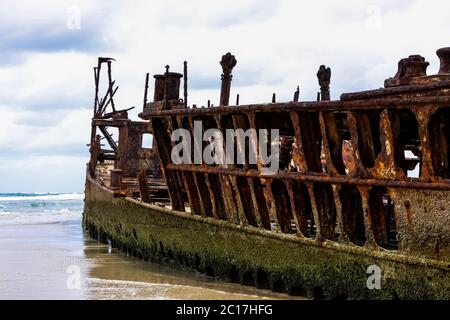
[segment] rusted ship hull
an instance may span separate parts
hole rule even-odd
[[[331,101],[329,89],[331,70],[322,65],[317,74],[320,86],[319,101],[300,102],[298,87],[292,102],[276,103],[276,95],[269,104],[239,105],[229,106],[231,74],[237,60],[229,53],[222,57],[222,79],[220,105],[198,108],[187,104],[187,63],[182,74],[170,72],[167,65],[165,74],[155,75],[154,102],[147,103],[148,79],[147,73],[141,122],[129,120],[127,110],[116,110],[113,103],[114,83],[111,78],[111,58],[100,58],[95,72],[96,94],[86,187],[84,225],[92,236],[138,256],[153,260],[174,261],[210,275],[259,287],[319,298],[353,298],[450,299],[450,47],[437,51],[441,64],[439,74],[429,76],[425,73],[428,64],[423,57],[416,55],[400,60],[397,75],[385,81],[385,88],[341,95],[341,100]],[[104,98],[99,100],[98,86],[102,62],[108,64],[109,88]],[[144,134],[153,134],[153,147],[143,147]],[[118,142],[107,132],[111,126],[118,129]],[[184,99],[179,99],[180,78],[184,78]],[[225,149],[221,141],[231,132]],[[226,150],[227,156],[211,159]],[[106,150],[102,138],[112,149]],[[112,112],[105,112],[111,102]]]
[[[151,205],[129,198],[116,198],[111,190],[102,186],[88,175],[86,181],[85,198],[84,225],[90,236],[104,242],[110,241],[113,246],[133,255],[156,262],[173,262],[224,280],[265,288],[297,295],[320,298],[381,299],[450,299],[450,264],[436,260],[424,259],[397,254],[371,251],[364,248],[347,246],[329,241],[319,241],[298,238],[294,235],[281,234],[250,227],[245,227],[218,220],[196,216]],[[367,286],[368,279],[367,268],[372,265],[378,265],[383,273],[381,289],[370,290]]]

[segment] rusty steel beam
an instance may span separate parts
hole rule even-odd
[[[118,152],[118,148],[117,144],[112,138],[111,134],[107,131],[106,127],[102,126],[98,126],[99,130],[101,131],[105,138],[108,142],[111,147],[114,151],[116,153]]]
[[[183,77],[184,83],[184,107],[187,108],[188,108],[188,76],[187,61],[184,61]]]
[[[261,174],[256,170],[253,169],[247,170],[237,168],[229,169],[221,167],[213,167],[205,165],[180,165],[168,164],[166,169],[175,171],[190,172],[217,174],[233,176],[241,176],[257,178],[274,179],[289,179],[299,181],[305,181],[322,183],[360,185],[375,186],[380,186],[394,188],[428,189],[445,190],[450,190],[450,180],[444,180],[433,182],[422,181],[418,178],[411,180],[396,180],[369,178],[365,179],[359,178],[340,176],[330,176],[325,174],[315,173],[303,174],[296,172],[290,172],[286,171],[268,175]]]
[[[145,108],[148,100],[148,96],[149,80],[149,75],[151,74],[147,73],[146,74],[145,85],[144,90],[143,107],[144,108]]]
[[[155,110],[145,114],[145,118],[156,117],[172,116],[179,115],[194,116],[221,114],[236,114],[248,112],[279,112],[302,111],[308,112],[325,111],[376,110],[388,108],[391,109],[407,109],[413,106],[435,105],[446,106],[450,106],[450,96],[446,95],[439,95],[430,97],[426,96],[422,97],[400,98],[390,98],[366,100],[337,101],[305,102],[292,102],[269,104],[257,104],[234,106],[223,106],[212,108],[182,109],[162,110]]]

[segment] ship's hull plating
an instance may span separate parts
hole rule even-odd
[[[115,198],[113,192],[103,187],[88,176],[86,182],[83,224],[89,235],[103,242],[111,241],[112,245],[122,250],[145,259],[158,262],[171,261],[222,279],[279,291],[285,291],[291,294],[330,298],[341,297],[361,299],[450,299],[450,264],[441,261],[423,259],[389,252],[376,252],[363,248],[356,248],[327,241],[322,241],[299,239],[294,236],[262,230],[250,227],[242,227],[226,222],[192,215],[142,203],[129,198]],[[378,266],[381,271],[381,289],[369,289],[366,283],[377,286],[373,271],[369,266]]]

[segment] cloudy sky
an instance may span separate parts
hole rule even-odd
[[[217,104],[220,85],[220,56],[230,50],[239,60],[234,73],[232,96],[239,92],[241,104],[270,101],[272,93],[277,93],[277,101],[290,101],[297,84],[301,90],[301,100],[314,100],[318,89],[315,74],[321,63],[332,67],[332,98],[338,100],[340,93],[381,87],[385,78],[395,75],[398,60],[411,54],[422,54],[430,63],[429,74],[437,72],[436,49],[450,45],[450,2],[418,0],[285,1],[281,0],[159,1],[52,1],[0,0],[0,151],[0,192],[79,192],[83,190],[85,164],[88,158],[89,126],[93,102],[93,67],[98,56],[113,56],[117,61],[113,66],[113,76],[120,87],[116,95],[116,104],[124,109],[135,105],[138,113],[142,103],[145,72],[160,73],[168,63],[173,71],[181,71],[184,59],[188,60],[190,76],[190,103],[205,104],[208,99]]]

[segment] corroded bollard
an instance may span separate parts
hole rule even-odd
[[[437,54],[440,60],[440,69],[438,73],[439,74],[450,74],[450,47],[445,47],[447,48],[442,48],[438,50],[437,50],[436,54]]]
[[[220,63],[223,72],[221,77],[221,81],[220,106],[229,106],[229,98],[230,94],[231,82],[233,77],[231,73],[233,69],[237,63],[235,56],[228,52],[227,54],[223,55]]]

